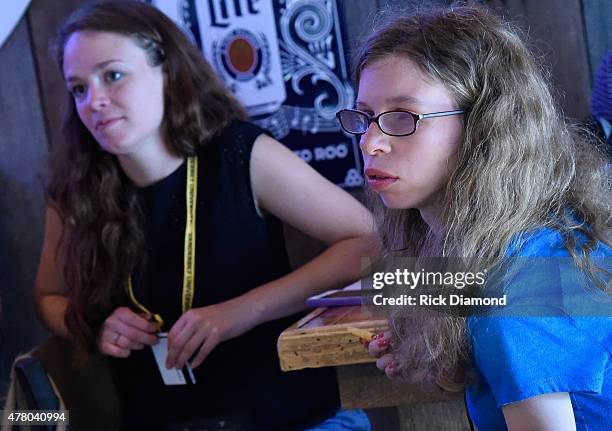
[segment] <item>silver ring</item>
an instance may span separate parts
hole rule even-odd
[[[117,332],[115,335],[115,336],[113,340],[113,344],[117,345],[118,339],[120,338],[121,334]]]

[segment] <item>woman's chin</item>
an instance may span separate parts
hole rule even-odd
[[[407,199],[401,199],[396,196],[392,196],[384,193],[379,193],[382,202],[387,208],[392,209],[409,209],[414,208],[413,202]]]
[[[101,142],[98,142],[103,151],[107,152],[116,156],[126,155],[126,154],[130,153],[131,146],[123,141],[119,140],[106,140]]]

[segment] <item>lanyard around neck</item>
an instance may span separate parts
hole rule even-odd
[[[197,190],[198,176],[198,168],[197,157],[188,157],[187,162],[186,203],[186,221],[184,243],[184,264],[182,298],[182,312],[189,310],[192,306],[194,293],[195,275],[196,217]],[[130,299],[135,306],[147,315],[151,317],[159,324],[160,328],[164,324],[162,317],[158,314],[152,313],[141,303],[136,299],[132,283],[132,277],[128,276],[127,288]]]

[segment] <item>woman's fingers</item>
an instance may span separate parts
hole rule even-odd
[[[158,329],[157,324],[134,312],[126,307],[119,307],[107,318],[102,328],[99,340],[99,349],[103,354],[123,358],[129,356],[131,350],[140,350],[146,345],[152,345],[157,343],[158,339],[155,334]]]
[[[158,330],[158,324],[148,320],[142,316],[125,307],[120,307],[107,319],[106,324],[110,330],[114,331],[126,338],[131,342],[136,343],[135,345],[152,345],[157,343],[157,336],[155,335]]]
[[[137,331],[146,333],[151,334],[155,334],[159,329],[157,322],[152,321],[148,318],[133,311],[126,307],[122,307],[117,310],[116,316],[118,321],[131,328]]]
[[[382,356],[380,356],[376,361],[376,367],[382,371],[386,369],[388,365],[392,363],[393,359],[393,355],[391,354],[386,354]]]
[[[103,354],[115,357],[124,358],[130,355],[130,349],[121,346],[114,341],[119,340],[118,334],[105,328],[101,332],[98,344],[99,349]]]
[[[368,353],[377,358],[376,363],[377,368],[384,372],[389,378],[393,378],[397,373],[397,364],[392,353],[390,353],[391,344],[390,339],[390,333],[386,331],[375,335],[367,345]]]
[[[166,363],[167,367],[182,368],[190,359],[192,367],[199,366],[213,349],[217,345],[227,337],[228,332],[231,333],[231,323],[227,313],[223,311],[223,306],[218,304],[212,306],[193,308],[185,312],[177,321],[168,333],[168,355]]]
[[[372,356],[378,357],[389,351],[390,345],[390,333],[386,331],[375,335],[368,345],[368,353]]]
[[[216,347],[219,342],[218,338],[214,333],[209,335],[201,346],[197,354],[191,363],[192,368],[195,368],[202,364],[203,362],[214,348]]]
[[[392,379],[396,376],[397,372],[397,362],[392,354],[389,353],[382,356],[377,359],[376,364],[377,368],[384,372],[388,378]]]
[[[119,358],[126,358],[130,355],[131,351],[130,349],[123,348],[118,345],[108,343],[106,349],[106,353],[107,355]]]
[[[185,361],[187,361],[199,346],[199,343],[205,338],[196,325],[191,323],[184,324],[177,321],[178,329],[172,328],[168,336],[168,355],[166,361],[166,368],[181,368]]]
[[[174,367],[179,369],[183,367],[188,360],[194,355],[197,350],[202,344],[206,337],[203,331],[197,331],[189,338],[177,355],[176,358],[170,366]]]
[[[145,344],[140,343],[136,341],[134,341],[126,336],[119,334],[119,335],[114,342],[115,345],[121,348],[129,350],[139,350],[143,348],[144,348]]]

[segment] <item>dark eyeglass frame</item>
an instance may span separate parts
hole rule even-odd
[[[343,130],[348,133],[354,135],[359,138],[361,135],[365,134],[371,125],[372,121],[376,123],[381,132],[389,136],[400,137],[409,136],[415,133],[417,129],[418,122],[422,119],[441,117],[455,115],[463,114],[467,112],[466,110],[457,110],[445,111],[423,114],[417,114],[413,112],[405,110],[392,110],[383,112],[376,116],[372,116],[362,111],[354,109],[342,109],[335,114]],[[414,128],[410,133],[400,134],[392,134],[385,131],[381,126],[379,119],[383,116],[391,113],[406,113],[412,115],[414,122]],[[341,116],[343,112],[354,112],[365,116],[368,121],[368,126],[364,132],[358,133],[347,130],[342,123]]]

